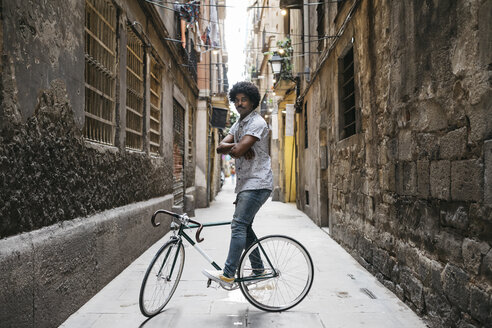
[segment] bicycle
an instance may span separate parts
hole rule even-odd
[[[272,312],[279,312],[287,310],[297,305],[306,297],[313,283],[314,270],[311,256],[302,244],[290,237],[281,235],[269,235],[258,239],[243,252],[233,285],[218,284],[223,288],[230,291],[239,288],[247,300],[254,306],[262,310]],[[167,242],[158,250],[145,273],[140,290],[139,301],[140,310],[144,316],[151,317],[159,313],[167,305],[174,293],[180,280],[183,269],[185,258],[183,239],[190,243],[216,270],[223,270],[197,244],[205,240],[199,236],[203,228],[231,224],[231,221],[202,224],[189,218],[186,213],[182,215],[161,209],[152,214],[151,222],[154,227],[161,225],[155,221],[157,214],[162,213],[172,216],[170,230],[174,233]],[[192,239],[184,230],[198,228],[195,236],[196,244]],[[211,283],[211,279],[207,280],[207,288]]]

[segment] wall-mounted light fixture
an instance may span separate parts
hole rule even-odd
[[[269,61],[271,65],[273,73],[275,74],[279,74],[281,71],[281,65],[283,60],[282,57],[276,54],[274,54],[270,59]]]

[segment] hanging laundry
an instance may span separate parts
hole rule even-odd
[[[192,0],[185,4],[177,4],[179,12],[180,18],[185,20],[188,23],[193,23],[198,20],[199,17],[200,1],[196,0]],[[192,24],[187,24],[190,25]]]
[[[194,0],[188,2],[184,4],[175,4],[174,6],[175,10],[179,13],[180,19],[181,39],[182,47],[186,49],[186,29],[193,25],[193,23],[197,22],[199,18],[200,2],[199,0]]]
[[[208,48],[211,44],[210,35],[210,31],[211,31],[209,26],[207,26],[204,31],[201,37],[202,40],[206,48],[208,49]]]

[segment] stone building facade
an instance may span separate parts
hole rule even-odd
[[[434,327],[484,327],[492,321],[492,93],[491,79],[492,49],[492,1],[432,1],[347,0],[335,2],[316,2],[293,0],[280,0],[280,8],[286,8],[288,20],[280,34],[291,37],[293,49],[291,79],[266,86],[279,91],[288,82],[289,92],[279,94],[278,104],[295,103],[295,124],[297,205],[319,226],[328,228],[330,235],[354,256],[358,261]],[[293,91],[299,92],[296,101],[290,100]],[[271,60],[271,54],[265,53],[263,60]]]
[[[311,73],[305,83],[300,102],[305,112],[299,123],[300,143],[307,137],[308,147],[299,147],[299,206],[319,224],[329,226],[330,234],[383,283],[409,304],[434,327],[483,327],[492,321],[492,186],[491,182],[492,108],[491,70],[492,56],[491,1],[361,1],[353,0],[304,8],[304,19],[320,22],[310,27],[309,35],[328,35],[322,45],[310,45],[311,52],[317,49],[321,53],[310,55],[306,65]]]
[[[0,323],[10,327],[49,327],[58,325],[91,297],[154,242],[167,232],[166,228],[154,229],[149,222],[151,215],[157,208],[193,212],[195,187],[195,121],[198,93],[196,70],[197,50],[193,45],[198,36],[193,30],[186,31],[187,47],[182,47],[177,10],[171,5],[165,8],[152,5],[145,1],[104,0],[68,1],[3,1],[1,6],[0,39],[1,54],[0,115],[0,269]]]
[[[214,116],[221,113],[222,117],[228,116],[229,104],[227,94],[229,87],[227,80],[227,64],[228,56],[225,47],[225,39],[223,26],[226,16],[226,0],[214,1],[206,0],[201,2],[201,9],[200,30],[205,32],[206,30],[215,31],[211,34],[212,38],[208,44],[204,45],[198,69],[198,83],[199,91],[196,134],[196,143],[197,158],[195,175],[196,189],[196,198],[195,203],[198,208],[208,207],[221,188],[221,177],[222,163],[221,156],[217,154],[215,150],[223,136],[222,131],[226,126],[214,124]]]

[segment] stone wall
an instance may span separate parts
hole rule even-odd
[[[135,2],[118,1],[117,54],[116,108],[115,145],[105,145],[88,142],[82,135],[85,113],[84,60],[84,1],[56,1],[19,3],[8,1],[1,6],[2,44],[10,45],[2,48],[0,95],[0,214],[3,219],[0,225],[0,238],[50,225],[56,222],[87,216],[108,209],[172,193],[172,141],[173,121],[167,119],[172,113],[173,90],[180,89],[188,110],[196,107],[197,89],[184,69],[174,63],[177,46],[161,42],[162,23],[151,21],[158,13],[152,16]],[[126,26],[136,21],[145,27],[149,44],[148,51],[153,51],[163,66],[163,104],[161,122],[161,156],[150,156],[147,136],[142,151],[129,151],[125,149],[126,87]],[[186,166],[186,187],[192,188],[194,184],[194,149],[187,149],[192,155]],[[164,15],[164,24],[173,25],[172,16]],[[144,102],[149,107],[149,91]],[[149,121],[149,109],[144,118]]]
[[[330,188],[328,202],[331,235],[361,263],[434,327],[483,327],[492,321],[492,215],[491,152],[492,136],[491,41],[492,1],[420,1],[404,2],[384,0],[359,1],[357,9],[316,78],[327,86],[327,102],[320,105],[328,120],[326,140],[329,150],[329,164],[326,185]],[[338,60],[353,38],[355,59],[356,105],[360,113],[360,132],[340,141],[338,121]],[[356,1],[347,1],[341,10],[345,11]],[[324,128],[314,124],[310,128]]]
[[[162,215],[157,218],[162,225],[155,229],[150,223],[150,218],[153,212],[162,208],[170,210],[173,202],[172,195],[124,206],[114,210],[105,211],[89,217],[67,221],[47,227],[0,240],[0,280],[4,283],[0,284],[0,321],[3,327],[56,327],[62,323],[108,283],[151,245],[162,237],[169,229],[170,217]],[[143,279],[144,269],[140,272],[136,279]]]
[[[11,125],[1,131],[0,156],[1,179],[0,198],[2,202],[0,209],[2,220],[0,227],[0,237],[36,229],[62,221],[90,215],[103,210],[172,193],[172,179],[170,162],[157,158],[153,158],[141,153],[122,152],[86,142],[75,124],[74,117],[67,95],[64,83],[58,80],[53,82],[50,89],[41,91],[34,115],[28,118],[25,123],[10,121]]]
[[[179,90],[187,109],[196,107],[197,88],[186,69],[176,62],[178,46],[161,39],[172,15],[165,15],[165,22],[153,21],[160,15],[144,2],[122,1],[113,2],[117,7],[116,38],[115,135],[114,146],[88,141],[83,135],[85,116],[85,62],[84,33],[85,1],[54,1],[3,1],[0,7],[1,65],[0,96],[0,262],[0,325],[11,327],[52,327],[58,325],[108,283],[139,255],[167,232],[165,223],[161,229],[154,229],[149,222],[151,214],[159,208],[173,209],[173,169],[173,125],[172,118],[174,91]],[[143,146],[141,152],[125,148],[126,96],[126,31],[129,24],[146,35],[148,56],[151,50],[162,65],[161,149],[158,155],[150,154],[148,138],[150,91],[143,92],[144,114]],[[194,173],[192,165],[187,188],[186,209],[191,214],[194,208]]]

